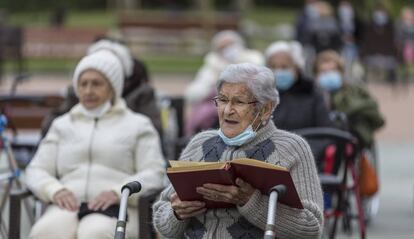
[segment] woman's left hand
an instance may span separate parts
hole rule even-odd
[[[236,178],[236,186],[232,185],[231,186],[227,185],[211,184],[205,184],[201,187],[197,187],[197,192],[203,195],[205,199],[213,201],[220,201],[235,204],[239,206],[242,206],[247,203],[255,191],[255,189],[251,185],[239,178]]]
[[[101,210],[105,210],[111,205],[119,203],[119,199],[120,200],[117,194],[113,191],[105,191],[101,193],[95,198],[90,202],[88,204],[88,208],[91,210],[96,211]]]

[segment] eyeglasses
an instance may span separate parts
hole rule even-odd
[[[230,102],[232,106],[238,109],[242,109],[246,106],[248,105],[257,103],[259,101],[244,102],[237,98],[233,98],[230,100],[224,97],[220,97],[218,96],[213,98],[214,102],[216,106],[221,108],[227,106],[228,103]]]

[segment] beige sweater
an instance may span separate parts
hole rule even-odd
[[[104,191],[113,190],[120,194],[122,185],[133,180],[138,180],[143,185],[140,195],[146,192],[162,188],[165,171],[165,163],[161,151],[159,137],[151,122],[146,116],[132,112],[126,106],[123,100],[118,100],[111,110],[99,119],[88,118],[83,114],[78,105],[73,107],[71,111],[56,119],[53,123],[48,133],[41,143],[33,159],[26,170],[27,185],[38,197],[47,202],[52,201],[53,196],[58,190],[66,188],[72,191],[80,202],[88,202]],[[131,197],[129,202],[137,202],[136,198]]]
[[[251,142],[238,148],[226,146],[217,135],[217,131],[206,131],[196,135],[182,153],[180,160],[203,161],[227,161],[237,158],[253,158],[282,166],[289,169],[304,208],[298,209],[279,204],[277,209],[276,238],[318,238],[322,235],[323,221],[323,206],[322,191],[311,150],[305,140],[298,136],[281,130],[276,129],[272,121],[266,126],[259,130],[255,139]],[[186,220],[178,220],[174,215],[169,198],[174,191],[170,184],[162,193],[159,201],[154,204],[154,226],[162,235],[168,238],[198,238],[202,239],[231,238],[263,238],[267,218],[268,196],[262,194],[257,190],[244,206],[227,209],[211,209],[202,215]]]

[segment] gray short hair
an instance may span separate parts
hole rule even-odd
[[[262,104],[268,103],[269,101],[274,103],[275,108],[279,103],[279,93],[276,88],[274,75],[272,71],[266,67],[257,65],[250,63],[242,63],[240,64],[231,64],[226,67],[222,72],[219,77],[217,84],[217,88],[218,92],[219,92],[223,83],[245,83],[255,98]]]
[[[215,34],[212,40],[211,45],[213,51],[217,51],[218,49],[219,44],[225,39],[230,38],[228,39],[232,39],[233,42],[240,45],[244,47],[245,44],[243,39],[239,33],[235,31],[231,30],[223,30],[225,31],[221,31]]]

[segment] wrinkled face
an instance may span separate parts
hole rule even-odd
[[[256,129],[260,122],[261,122],[258,116],[256,120],[254,120],[259,112],[256,112],[255,107],[258,102],[253,96],[249,90],[246,84],[242,83],[223,83],[217,97],[217,107],[220,127],[223,132],[227,137],[231,138],[236,136],[243,132],[249,125],[253,123],[253,129]]]
[[[269,68],[274,69],[293,70],[293,72],[297,72],[296,71],[295,65],[291,57],[288,53],[282,52],[278,52],[280,53],[274,54],[269,58],[268,64]]]
[[[93,70],[87,70],[81,74],[79,80],[77,87],[79,100],[80,102],[86,109],[91,110],[96,108],[112,98],[113,96],[113,92],[112,88],[110,84],[102,74],[97,71]]]

